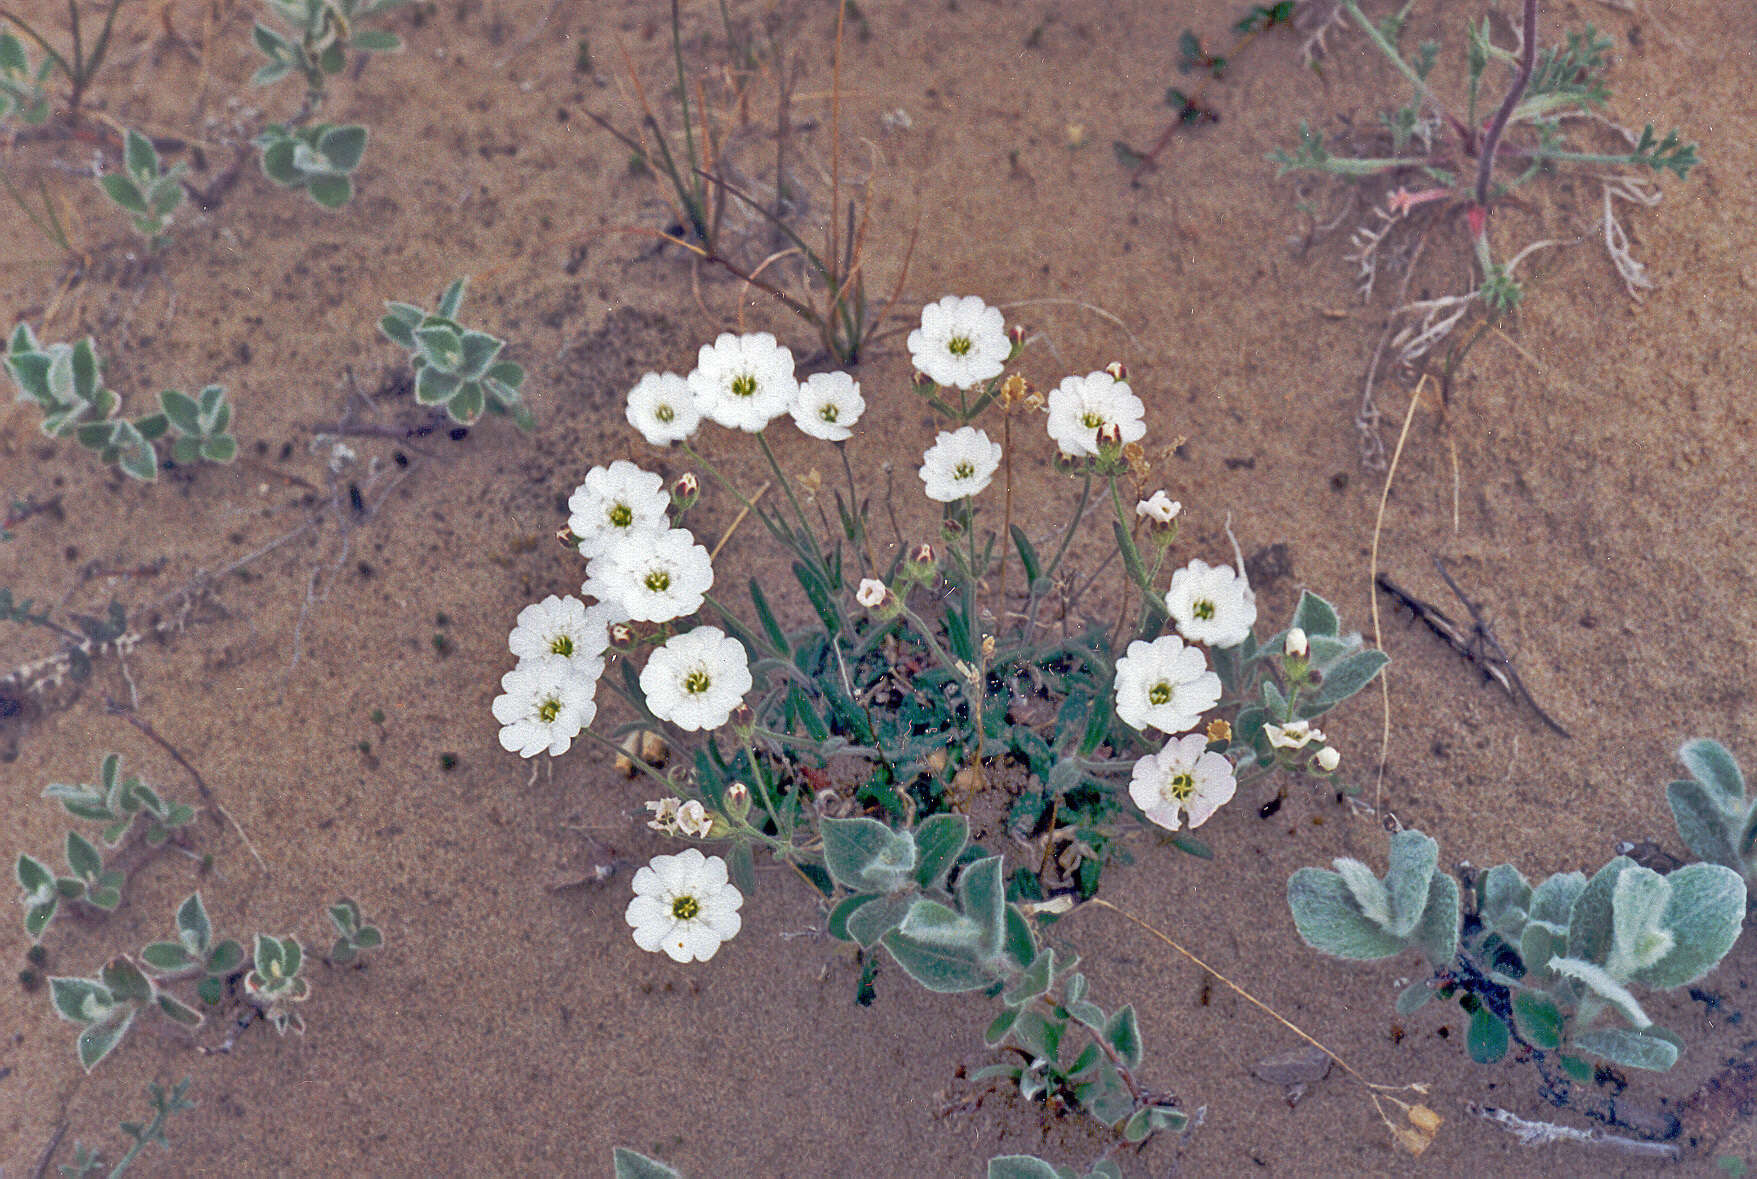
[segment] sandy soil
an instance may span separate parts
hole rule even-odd
[[[76,689],[8,694],[0,731],[1,853],[56,854],[65,824],[39,795],[46,782],[89,780],[106,750],[173,796],[194,801],[190,775],[104,703],[125,700],[187,757],[262,855],[201,820],[212,872],[163,856],[138,873],[112,919],[52,929],[50,972],[78,973],[167,932],[174,902],[197,886],[221,928],[322,934],[321,905],[346,892],[382,923],[391,945],[358,971],[315,968],[304,1039],[253,1028],[226,1057],[147,1027],[87,1078],[72,1057],[73,1028],[12,980],[29,944],[16,920],[0,928],[0,1168],[28,1176],[55,1135],[116,1146],[115,1121],[141,1116],[145,1082],[191,1076],[199,1104],[138,1174],[607,1174],[613,1144],[644,1149],[695,1175],[977,1175],[990,1154],[1021,1150],[1085,1164],[1115,1144],[1090,1126],[991,1093],[974,1109],[956,1073],[985,1064],[980,997],[931,998],[886,968],[872,1009],[850,1002],[857,966],[789,875],[765,868],[742,934],[708,966],[681,968],[636,949],[622,920],[629,869],[601,887],[573,885],[601,855],[626,866],[668,847],[633,816],[647,795],[585,748],[538,771],[499,750],[489,710],[517,609],[579,583],[579,563],[548,540],[587,467],[620,455],[677,474],[622,423],[621,395],[649,367],[687,371],[696,346],[742,321],[811,354],[812,339],[773,305],[621,228],[665,226],[661,190],[586,113],[634,125],[623,50],[664,114],[670,49],[665,5],[589,0],[443,0],[391,21],[410,47],[339,81],[326,117],[373,127],[356,201],[334,215],[246,170],[211,211],[184,210],[163,259],[151,265],[86,179],[87,141],[21,141],[4,166],[69,203],[88,266],[79,282],[10,204],[0,207],[0,305],[51,340],[94,334],[132,408],[163,387],[227,386],[247,462],[132,483],[38,434],[34,409],[0,409],[0,492],[57,503],[0,548],[0,584],[73,613],[121,602],[134,619],[176,619],[193,579],[295,535],[209,587],[177,625]],[[1619,838],[1676,846],[1661,789],[1682,739],[1710,735],[1757,763],[1757,583],[1750,558],[1754,261],[1752,57],[1723,9],[1636,3],[1545,5],[1545,38],[1592,20],[1618,41],[1611,116],[1700,138],[1705,164],[1627,222],[1658,289],[1632,303],[1598,245],[1598,188],[1583,180],[1533,188],[1493,226],[1503,250],[1545,237],[1570,243],[1533,256],[1526,307],[1472,351],[1445,413],[1417,411],[1384,519],[1379,566],[1425,598],[1447,599],[1429,557],[1440,554],[1489,612],[1533,695],[1574,734],[1563,740],[1405,618],[1385,612],[1392,715],[1384,805],[1440,841],[1445,861],[1516,862],[1530,875],[1601,864]],[[1355,35],[1334,35],[1322,75],[1302,67],[1297,35],[1262,38],[1206,96],[1221,118],[1183,135],[1137,188],[1108,145],[1157,137],[1184,26],[1219,44],[1243,6],[870,0],[847,38],[842,126],[850,172],[874,178],[868,261],[877,290],[894,282],[918,223],[902,304],[977,292],[1037,333],[1024,367],[1040,386],[1121,358],[1150,405],[1151,440],[1189,439],[1158,471],[1189,512],[1184,554],[1226,560],[1229,513],[1272,620],[1309,586],[1369,625],[1367,557],[1383,475],[1363,467],[1353,419],[1392,291],[1358,299],[1345,244],[1364,207],[1319,241],[1265,158],[1299,119],[1368,127],[1393,79]],[[1335,1073],[1293,1106],[1249,1069],[1299,1044],[1285,1029],[1107,914],[1084,911],[1065,925],[1104,1001],[1138,1004],[1150,1082],[1207,1111],[1198,1131],[1116,1155],[1129,1175],[1610,1172],[1651,1167],[1586,1145],[1528,1149],[1465,1112],[1470,1100],[1551,1119],[1529,1065],[1471,1066],[1456,1006],[1394,1019],[1390,1003],[1412,962],[1350,968],[1304,949],[1282,900],[1289,871],[1348,853],[1382,863],[1379,825],[1296,786],[1270,819],[1243,797],[1203,830],[1217,858],[1203,863],[1139,836],[1106,888],[1381,1082],[1426,1082],[1446,1125],[1419,1164],[1394,1150],[1361,1088]],[[94,103],[116,121],[206,143],[204,185],[229,163],[235,137],[296,100],[296,85],[250,91],[249,4],[171,0],[128,10]],[[400,352],[375,334],[383,298],[425,302],[456,275],[475,275],[464,318],[511,339],[542,427],[530,438],[491,420],[459,437],[349,438],[357,458],[332,476],[321,423],[416,423]],[[1757,947],[1740,945],[1696,1000],[1655,1004],[1692,1047],[1674,1072],[1631,1082],[1639,1109],[1683,1108],[1695,1167],[1757,1148],[1730,1108],[1680,1105],[1739,1051]],[[827,208],[833,5],[736,5],[737,18],[771,20],[796,81],[790,164],[817,217]],[[859,368],[873,424],[850,448],[873,487],[891,461],[905,499],[928,432],[896,337]],[[773,55],[748,81],[748,119],[731,110],[729,164],[773,181]],[[1380,709],[1370,695],[1327,725],[1370,795]],[[1434,224],[1417,285],[1444,294],[1466,282],[1465,229],[1454,221]],[[696,3],[683,18],[692,62],[727,61],[717,10]],[[41,630],[0,628],[0,674],[56,649]],[[721,557],[722,577],[767,573],[774,555],[747,529]],[[1419,6],[1409,35],[1458,41],[1465,12]],[[1377,386],[1391,443],[1410,393],[1390,375]],[[1032,472],[1048,522],[1072,492]],[[722,433],[714,451],[744,470],[755,451]],[[825,460],[787,437],[781,459],[799,470]]]

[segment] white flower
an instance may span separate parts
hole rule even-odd
[[[581,592],[607,602],[615,602],[628,620],[660,622],[688,615],[699,609],[714,579],[709,553],[686,529],[672,529],[660,534],[629,538],[593,560]]]
[[[682,834],[698,838],[705,838],[711,833],[712,823],[702,803],[696,800],[690,800],[679,807],[677,814],[677,826]]]
[[[1235,795],[1237,783],[1232,763],[1221,754],[1206,750],[1207,739],[1198,733],[1169,741],[1158,754],[1142,757],[1135,765],[1130,782],[1130,796],[1150,821],[1172,831],[1180,830],[1180,811],[1187,817],[1190,830],[1199,826]]]
[[[700,347],[697,367],[686,379],[701,414],[724,426],[758,433],[775,417],[789,410],[798,390],[792,354],[769,333],[762,332],[738,336],[723,332],[713,344]]]
[[[989,483],[1001,460],[1002,448],[979,429],[966,426],[954,432],[939,432],[934,445],[926,453],[919,473],[925,484],[925,495],[937,502],[951,502],[980,493]]]
[[[974,296],[948,296],[923,308],[921,327],[912,331],[906,341],[914,366],[938,385],[967,389],[1000,375],[1012,350],[1001,312]]]
[[[500,680],[503,693],[492,702],[493,715],[503,726],[498,737],[503,747],[527,759],[547,750],[554,757],[566,753],[574,737],[594,720],[596,676],[567,656],[552,654],[523,659]]]
[[[701,415],[687,379],[674,373],[649,373],[643,375],[628,395],[626,413],[628,421],[654,446],[664,446],[685,440],[694,434],[699,425]]]
[[[1063,453],[1071,455],[1095,455],[1099,454],[1098,433],[1107,426],[1116,426],[1123,444],[1137,441],[1145,435],[1144,406],[1126,382],[1100,370],[1083,377],[1067,377],[1048,396],[1048,432]]]
[[[576,597],[550,595],[541,601],[525,607],[517,617],[515,628],[508,636],[509,651],[521,660],[551,655],[569,658],[595,679],[602,673],[611,609],[601,603],[588,608]]]
[[[1331,773],[1335,771],[1340,761],[1340,752],[1333,747],[1326,746],[1318,751],[1315,757],[1316,762],[1321,770],[1326,773]]]
[[[1171,524],[1181,512],[1181,501],[1172,501],[1164,490],[1160,488],[1149,499],[1138,501],[1136,508],[1137,518],[1146,518],[1158,524]]]
[[[1135,729],[1156,728],[1167,733],[1181,733],[1200,724],[1201,714],[1216,705],[1223,690],[1218,676],[1208,669],[1204,654],[1175,635],[1164,635],[1150,643],[1136,639],[1116,665],[1116,713]]]
[[[744,646],[714,626],[703,626],[674,637],[651,654],[638,679],[649,709],[658,717],[689,731],[716,729],[725,724],[753,683]]]
[[[611,550],[626,536],[654,536],[668,530],[667,510],[670,503],[660,475],[646,471],[626,460],[616,460],[607,467],[594,466],[568,498],[569,530],[576,536],[580,553],[589,559]]]
[[[632,882],[635,896],[624,913],[637,945],[650,952],[662,950],[676,962],[707,961],[715,955],[721,943],[734,937],[742,927],[738,911],[744,897],[730,882],[725,861],[719,857],[710,857],[693,847],[675,855],[658,855],[636,872]]]
[[[791,415],[801,431],[814,438],[831,441],[843,441],[852,436],[852,428],[864,412],[866,403],[860,392],[858,383],[846,372],[824,372],[811,375],[798,388],[798,393],[790,408]]]
[[[1292,627],[1286,633],[1284,643],[1284,652],[1286,656],[1294,658],[1302,658],[1307,655],[1309,648],[1308,634],[1298,627]]]
[[[871,578],[861,579],[855,595],[857,603],[866,609],[874,609],[882,605],[889,591],[883,581]]]
[[[680,830],[678,820],[679,811],[683,801],[676,797],[667,797],[661,799],[648,801],[643,805],[654,815],[647,823],[649,828],[667,834],[677,834]]]
[[[1280,749],[1299,750],[1314,742],[1320,745],[1324,744],[1326,740],[1325,734],[1320,730],[1312,727],[1309,720],[1294,720],[1283,726],[1268,723],[1264,727],[1264,732],[1271,746]]]
[[[1173,575],[1166,597],[1166,606],[1180,633],[1188,640],[1223,648],[1237,645],[1249,636],[1257,615],[1254,594],[1247,582],[1228,565],[1212,567],[1197,558]]]

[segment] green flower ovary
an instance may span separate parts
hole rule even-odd
[[[1192,613],[1195,618],[1204,621],[1212,620],[1216,613],[1216,606],[1212,600],[1202,599],[1192,603]]]
[[[822,421],[828,424],[835,424],[839,417],[839,409],[834,403],[825,403],[818,409],[818,415]]]
[[[952,472],[955,480],[966,480],[972,478],[975,473],[974,465],[966,460],[956,464]]]
[[[608,522],[614,527],[620,529],[627,529],[634,522],[634,514],[631,508],[625,503],[618,503],[612,506],[607,515]]]
[[[671,581],[669,572],[660,569],[649,572],[643,580],[643,583],[648,590],[654,593],[663,593],[669,588]]]
[[[973,342],[968,336],[958,335],[948,340],[947,349],[953,355],[961,357],[967,355],[973,347]]]
[[[675,418],[675,411],[669,404],[660,404],[655,411],[655,416],[660,423],[670,424]]]
[[[681,896],[674,899],[672,906],[672,913],[675,919],[686,921],[696,918],[700,912],[701,906],[698,900],[692,896]]]
[[[571,656],[575,648],[571,636],[564,634],[554,636],[549,647],[554,655]]]
[[[1152,685],[1147,692],[1147,696],[1149,703],[1155,706],[1163,706],[1171,701],[1173,694],[1173,687],[1169,682],[1162,680]]]
[[[551,697],[540,704],[537,710],[537,716],[544,723],[553,723],[558,716],[562,706],[559,698]]]
[[[757,390],[757,383],[755,377],[749,374],[741,374],[733,379],[730,383],[730,392],[735,396],[742,398],[753,397]]]
[[[1195,793],[1196,785],[1193,775],[1187,771],[1182,771],[1171,776],[1166,783],[1163,793],[1167,800],[1181,803],[1185,802]]]
[[[694,695],[706,692],[711,685],[711,678],[705,670],[698,668],[686,674],[682,681],[682,686],[685,692]]]
[[[1105,418],[1097,412],[1088,410],[1082,415],[1080,420],[1083,427],[1096,430],[1106,424]]]

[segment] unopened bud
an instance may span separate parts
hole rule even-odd
[[[726,812],[736,821],[743,821],[750,811],[752,799],[750,789],[743,782],[733,782],[726,790],[723,801]]]
[[[634,639],[633,631],[627,623],[614,623],[608,629],[609,636],[612,644],[619,647],[624,647],[630,645]]]
[[[1317,752],[1315,759],[1320,769],[1327,773],[1334,773],[1340,761],[1340,752],[1333,747],[1327,746]]]
[[[924,392],[936,387],[936,382],[919,370],[914,370],[911,376],[912,384],[917,392]]]
[[[1113,361],[1106,365],[1103,371],[1110,375],[1115,381],[1122,382],[1127,381],[1127,368],[1119,361]]]
[[[555,532],[555,539],[565,547],[574,549],[578,547],[579,539],[568,526],[563,526]]]
[[[948,516],[942,521],[941,533],[944,540],[949,544],[955,545],[964,533],[964,526],[956,517]]]
[[[1290,657],[1301,658],[1306,656],[1309,650],[1308,637],[1301,627],[1293,627],[1286,633],[1284,648],[1285,654]]]
[[[933,567],[937,566],[937,557],[930,543],[921,543],[910,557],[914,563],[925,566]]]
[[[735,731],[747,734],[754,729],[755,715],[748,705],[741,703],[731,713],[730,722]]]
[[[680,510],[686,510],[694,505],[700,495],[700,486],[697,477],[691,472],[686,472],[673,482],[671,494],[674,505]]]
[[[857,603],[867,609],[876,609],[883,604],[890,591],[883,581],[867,577],[860,582],[855,595]]]
[[[993,635],[984,635],[981,644],[981,654],[985,663],[992,660],[996,647],[996,641]]]
[[[1120,453],[1123,444],[1120,427],[1117,423],[1106,423],[1097,430],[1096,437],[1096,442],[1100,452]]]
[[[1015,324],[1008,328],[1007,333],[1011,346],[1009,359],[1016,357],[1022,350],[1028,334],[1026,326]]]

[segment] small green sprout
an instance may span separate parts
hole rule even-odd
[[[271,124],[253,141],[261,152],[260,161],[263,173],[278,186],[305,190],[317,204],[327,209],[336,209],[347,203],[354,193],[350,176],[362,158],[368,138],[367,128],[359,125],[340,126],[325,123],[292,128],[282,124]]]
[[[187,166],[180,163],[167,170],[163,168],[157,149],[146,135],[130,128],[126,135],[122,171],[102,175],[99,182],[111,201],[130,215],[135,229],[149,238],[153,249],[160,248],[171,219],[170,215],[182,202],[185,195],[180,183]]]
[[[410,351],[416,375],[415,400],[424,405],[444,404],[450,418],[463,424],[473,424],[483,412],[510,417],[521,430],[533,430],[536,421],[518,392],[526,373],[520,365],[500,358],[507,342],[487,333],[464,328],[456,319],[468,280],[457,279],[444,290],[434,313],[407,303],[387,302],[388,313],[379,321],[382,335]],[[436,649],[442,636],[435,636]]]

